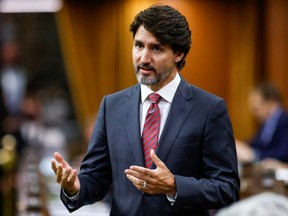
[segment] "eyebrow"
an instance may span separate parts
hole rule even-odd
[[[157,45],[158,46],[163,46],[165,45],[159,42],[152,42],[154,43],[149,43],[150,47],[152,45],[153,46]],[[139,43],[143,44],[144,43],[140,40],[135,39],[135,41],[134,39],[135,43]]]

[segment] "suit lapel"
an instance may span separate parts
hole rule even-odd
[[[159,144],[156,150],[156,153],[159,158],[163,161],[165,161],[165,159],[176,139],[184,123],[193,107],[193,106],[190,100],[193,96],[192,90],[190,86],[183,80],[182,80],[175,94],[165,125],[159,141]],[[155,167],[154,163],[152,167]]]
[[[140,129],[139,113],[140,95],[140,86],[136,85],[134,89],[133,87],[127,96],[126,104],[125,102],[124,106],[125,120],[124,119],[126,131],[129,142],[130,148],[133,153],[134,158],[137,165],[144,166],[143,152],[142,147]]]

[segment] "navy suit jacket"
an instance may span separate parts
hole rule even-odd
[[[267,158],[272,158],[280,160],[280,161],[288,163],[288,115],[287,113],[283,111],[280,116],[278,120],[274,131],[269,142],[264,142],[261,140],[261,136],[263,127],[260,128],[260,129],[256,134],[253,140],[250,142],[253,149],[255,150],[259,160],[261,160]]]
[[[204,91],[181,80],[173,100],[156,152],[158,156],[166,165],[175,177],[177,190],[177,199],[172,207],[165,194],[151,195],[139,191],[127,178],[123,171],[133,165],[144,166],[140,129],[139,113],[140,101],[140,85],[138,84],[125,90],[104,97],[101,103],[93,134],[90,141],[87,153],[82,163],[79,177],[81,184],[81,188],[77,202],[71,202],[61,192],[61,198],[69,211],[73,211],[84,205],[103,199],[112,184],[113,188],[111,215],[124,216],[141,216],[198,215],[208,215],[208,209],[220,208],[238,200],[239,183],[235,145],[231,125],[223,99]]]

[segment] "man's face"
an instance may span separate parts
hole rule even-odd
[[[251,94],[250,92],[248,103],[249,101],[249,107],[252,114],[259,122],[263,122],[264,121],[268,118],[269,115],[270,105],[269,101],[265,101],[259,92],[255,91],[254,90]]]
[[[138,82],[142,84],[146,85],[152,89],[152,90],[157,91],[170,82],[175,77],[177,70],[176,63],[180,61],[183,57],[183,53],[175,54],[172,49],[169,45],[161,44],[152,33],[146,30],[142,24],[138,29],[135,35],[133,47],[132,52],[133,63],[134,69]]]

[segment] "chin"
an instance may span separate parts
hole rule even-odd
[[[157,79],[154,77],[141,76],[140,81],[142,84],[149,85],[156,85],[157,83]]]

